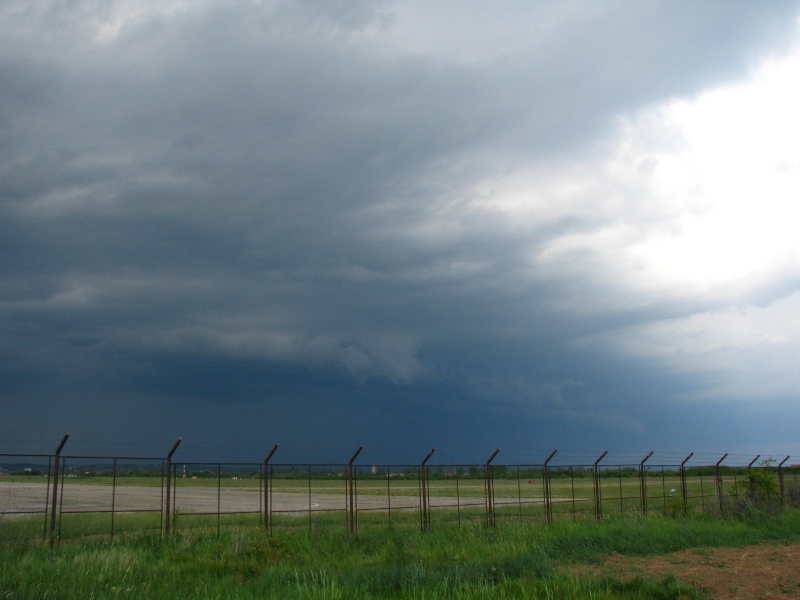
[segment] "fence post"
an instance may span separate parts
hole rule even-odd
[[[495,526],[494,503],[493,473],[491,463],[501,449],[497,448],[489,458],[485,464],[485,492],[486,514],[487,525]]]
[[[268,535],[272,533],[271,513],[271,496],[272,494],[271,481],[269,462],[272,457],[280,445],[276,443],[264,460],[264,521],[265,531]]]
[[[356,528],[356,513],[355,504],[356,500],[355,491],[355,483],[353,463],[363,449],[363,445],[359,447],[349,461],[347,467],[347,482],[348,486],[347,507],[348,524],[350,532],[355,532]]]
[[[57,500],[59,485],[59,474],[60,454],[70,435],[68,432],[63,437],[55,452],[54,459],[54,478],[52,502],[49,543],[51,548],[54,548],[56,521],[56,515],[58,507]]]
[[[715,480],[719,506],[720,510],[724,509],[723,508],[723,503],[722,480],[720,470],[720,465],[728,455],[726,452],[719,460],[715,465],[715,474],[716,478]]]
[[[693,456],[693,451],[683,460],[680,466],[679,474],[680,476],[681,494],[684,512],[687,512],[688,508],[688,495],[686,481],[685,466],[689,459]]]
[[[170,535],[171,506],[172,474],[172,457],[175,452],[182,441],[182,437],[179,437],[173,445],[167,456],[167,469],[166,492],[166,507],[164,523],[165,523],[165,534]]]
[[[760,454],[759,454],[755,456],[755,457],[748,465],[747,469],[750,470],[755,462],[760,458]]]
[[[600,457],[595,462],[593,468],[595,507],[595,516],[598,521],[602,519],[602,513],[601,490],[599,474],[599,462],[607,455],[608,451],[604,451]]]
[[[426,464],[437,448],[433,447],[422,461],[419,468],[419,475],[420,481],[419,485],[420,495],[420,508],[421,530],[426,532],[430,527],[429,500],[429,491],[427,485],[427,471]]]
[[[558,450],[554,449],[544,462],[542,468],[542,475],[544,480],[545,508],[546,524],[552,524],[552,512],[551,495],[549,469],[549,463],[553,457],[554,457]]]
[[[781,500],[783,500],[785,491],[784,486],[784,482],[782,468],[784,464],[790,457],[788,454],[779,464],[777,468],[778,477],[780,494]]]
[[[113,541],[114,535],[115,516],[116,500],[117,478],[117,463],[118,459],[114,457],[113,462],[113,468],[112,491],[111,520],[111,532],[110,536]]]
[[[641,461],[639,465],[640,485],[641,510],[643,516],[646,515],[647,509],[647,499],[646,482],[644,464],[649,458],[653,455],[654,451],[650,451],[648,455]]]
[[[747,468],[748,475],[753,466],[760,457],[760,454],[757,454],[748,465]],[[737,499],[739,495],[738,489],[737,488],[736,493]]]

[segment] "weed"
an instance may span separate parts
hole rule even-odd
[[[412,526],[392,529],[372,528],[354,535],[336,528],[282,529],[269,537],[256,527],[223,530],[218,536],[216,527],[180,531],[162,540],[158,535],[128,535],[111,540],[88,539],[63,543],[53,552],[42,543],[0,544],[0,598],[184,598],[327,598],[425,598],[431,600],[457,598],[701,598],[700,592],[669,577],[656,582],[643,578],[625,581],[605,576],[574,576],[565,572],[561,565],[577,562],[593,563],[612,551],[630,555],[658,555],[686,548],[724,545],[733,546],[777,540],[800,540],[800,510],[786,509],[776,514],[752,519],[723,515],[717,519],[688,515],[670,517],[614,517],[602,521],[559,522],[541,527],[527,522],[504,521],[493,528],[474,523],[422,532]]]

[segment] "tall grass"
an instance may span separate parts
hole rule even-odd
[[[631,555],[656,555],[691,547],[740,545],[767,542],[800,540],[800,510],[787,510],[777,513],[738,516],[658,518],[618,518],[601,521],[561,522],[549,526],[504,520],[492,528],[472,522],[422,532],[413,527],[365,528],[353,535],[333,527],[279,529],[269,538],[257,527],[230,528],[217,535],[215,528],[183,530],[165,539],[153,534],[131,534],[110,540],[63,541],[53,552],[42,543],[7,536],[12,530],[0,528],[4,536],[0,545],[0,599],[142,598],[189,599],[228,598],[238,599],[265,598],[307,599],[392,598],[435,599],[458,598],[703,598],[702,594],[670,577],[655,582],[640,578],[626,581],[605,576],[576,577],[562,568],[567,563],[597,563],[602,555],[613,552]]]

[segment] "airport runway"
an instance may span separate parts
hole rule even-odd
[[[59,503],[61,512],[106,512],[160,511],[165,501],[161,487],[92,485],[69,483],[59,489]],[[264,504],[263,493],[251,488],[222,488],[178,485],[174,498],[174,508],[181,513],[232,513],[261,512]],[[52,486],[48,487],[46,483],[22,482],[0,482],[0,515],[42,513],[46,511],[52,494]],[[273,491],[269,499],[271,511],[276,513],[347,510],[347,494],[339,492],[315,492],[310,493]],[[361,510],[401,510],[420,509],[419,495],[391,495],[360,492],[356,497],[356,509]],[[484,506],[483,497],[444,497],[430,496],[429,503],[430,508]],[[497,498],[494,506],[518,503],[516,498]],[[527,499],[526,503],[540,503],[541,499]]]

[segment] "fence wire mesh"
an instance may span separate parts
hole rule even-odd
[[[598,519],[631,514],[669,514],[722,511],[748,497],[752,473],[765,475],[778,501],[800,506],[800,466],[766,460],[756,465],[690,464],[649,464],[647,458],[639,463],[558,465],[534,464],[479,464],[357,465],[350,463],[309,464],[185,462],[162,458],[0,454],[0,532],[12,539],[23,537],[54,541],[92,535],[107,536],[135,533],[166,534],[179,529],[260,526],[268,533],[277,528],[348,527],[352,532],[362,527],[418,526],[423,529],[472,522],[493,525],[502,520],[525,520],[543,525],[558,520]]]

